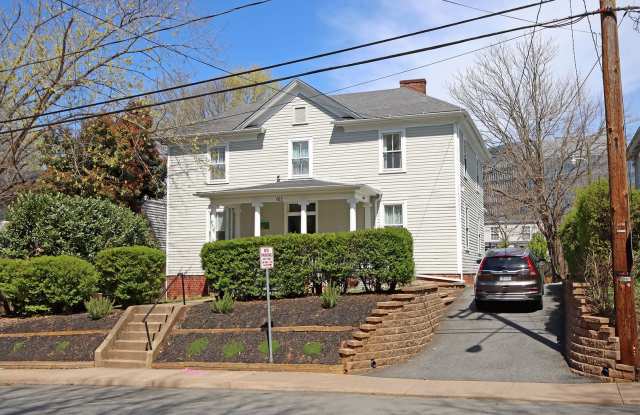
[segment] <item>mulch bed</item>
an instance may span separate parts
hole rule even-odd
[[[312,297],[272,300],[272,323],[274,327],[314,325],[339,326],[356,326],[364,322],[371,310],[375,308],[377,302],[386,300],[390,297],[385,294],[353,294],[340,296],[337,306],[331,309],[322,309],[319,297]],[[221,328],[252,328],[266,326],[266,301],[261,301],[236,302],[233,312],[229,314],[216,314],[211,311],[209,303],[203,303],[189,307],[183,320],[177,324],[178,328],[188,329]]]
[[[101,329],[108,330],[112,328],[121,316],[122,310],[116,309],[108,316],[99,320],[91,320],[87,313],[81,313],[65,315],[39,316],[35,317],[19,318],[4,317],[0,318],[0,331],[3,333],[26,333],[56,331],[87,330],[94,330]]]
[[[102,335],[73,335],[69,336],[40,336],[9,338],[0,338],[0,361],[90,361],[94,360],[94,352],[106,336]]]
[[[161,362],[225,362],[268,363],[267,333],[235,333],[213,334],[187,334],[171,335],[163,345],[156,361]],[[339,364],[339,358],[338,349],[342,341],[352,338],[350,330],[345,332],[303,332],[273,333],[274,346],[277,341],[279,347],[274,353],[274,363],[299,364]],[[205,345],[199,349],[199,353],[189,354],[190,350],[196,350],[192,345],[196,342]],[[230,353],[235,349],[235,353]]]

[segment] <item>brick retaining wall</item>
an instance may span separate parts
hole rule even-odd
[[[445,299],[454,291],[458,291],[464,288],[463,284],[444,285],[439,288],[436,283],[415,285],[403,288],[400,293],[391,295],[391,300],[377,303],[377,308],[372,311],[364,324],[360,325],[360,330],[353,333],[353,339],[347,341],[343,348],[339,350],[345,373],[363,372],[372,368],[372,361],[378,368],[402,362],[420,352],[426,344],[430,341],[443,313],[445,305]]]
[[[565,356],[572,371],[581,375],[596,378],[601,381],[616,382],[625,382],[632,381],[635,377],[635,371],[633,367],[619,363],[620,355],[620,349],[619,338],[615,336],[615,329],[608,318],[591,315],[586,299],[586,289],[589,284],[564,281],[565,326]]]
[[[185,294],[187,298],[201,297],[208,295],[208,288],[205,276],[184,276],[185,290]],[[166,284],[171,284],[174,279],[178,279],[171,286],[167,292],[167,297],[171,299],[182,298],[182,287],[181,282],[178,276],[166,276]]]

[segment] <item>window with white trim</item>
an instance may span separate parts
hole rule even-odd
[[[228,180],[227,173],[228,173],[227,158],[228,146],[224,145],[222,146],[216,146],[211,148],[209,152],[210,164],[210,181],[215,182],[225,182]]]
[[[522,225],[521,228],[521,232],[520,239],[523,241],[529,241],[531,238],[531,226],[529,225]]]
[[[287,233],[301,233],[301,205],[296,203],[290,203],[287,207]],[[309,202],[306,207],[307,227],[307,233],[317,233],[317,215],[316,202]]]
[[[311,147],[310,140],[292,140],[290,143],[290,177],[309,177],[311,174]]]
[[[384,208],[383,212],[384,216],[384,227],[406,227],[405,213],[405,207],[403,203],[387,203],[389,204],[384,204]]]
[[[491,229],[491,240],[494,241],[498,241],[500,238],[499,232],[499,228],[497,226],[493,226],[489,229]]]
[[[304,106],[294,107],[294,124],[304,124],[307,122],[306,115],[306,107]]]
[[[395,132],[384,132],[381,134],[382,148],[382,170],[389,171],[395,170],[399,171],[404,168],[403,163],[404,156],[403,153],[404,147],[402,134],[399,130]]]

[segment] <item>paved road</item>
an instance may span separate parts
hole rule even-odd
[[[468,288],[446,311],[440,326],[432,341],[422,353],[405,363],[374,372],[372,376],[448,380],[477,380],[533,382],[572,383],[588,382],[587,378],[571,374],[562,355],[560,341],[563,337],[563,315],[561,302],[561,285],[553,284],[546,287],[543,310],[535,311],[525,304],[495,304],[482,311],[476,310],[473,300],[473,290]]]
[[[89,415],[98,414],[151,414],[155,415],[172,414],[259,414],[263,415],[280,414],[393,414],[436,414],[440,415],[457,414],[538,414],[542,413],[587,415],[592,414],[637,414],[638,407],[603,406],[549,403],[456,399],[426,399],[403,397],[382,397],[367,395],[254,392],[192,389],[143,389],[116,387],[55,386],[23,386],[19,387],[0,387],[0,415],[19,414],[51,414],[56,413]]]

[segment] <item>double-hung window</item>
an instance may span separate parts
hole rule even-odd
[[[305,139],[303,140],[290,140],[290,177],[310,177],[312,174],[312,160],[311,156],[312,150],[310,140]]]
[[[406,227],[406,209],[404,203],[397,203],[386,203],[383,205],[384,209],[384,227]]]
[[[228,182],[228,159],[227,155],[228,151],[228,146],[224,145],[222,146],[216,146],[211,148],[209,153],[210,161],[210,182]]]
[[[530,225],[522,225],[521,228],[521,232],[520,239],[523,241],[529,241],[531,238],[531,229]]]
[[[491,240],[494,241],[498,241],[500,240],[499,229],[497,226],[493,226],[489,229],[491,229]]]
[[[404,171],[405,167],[404,142],[404,139],[402,131],[390,131],[388,132],[382,132],[380,136],[381,146],[381,171],[385,172]]]

